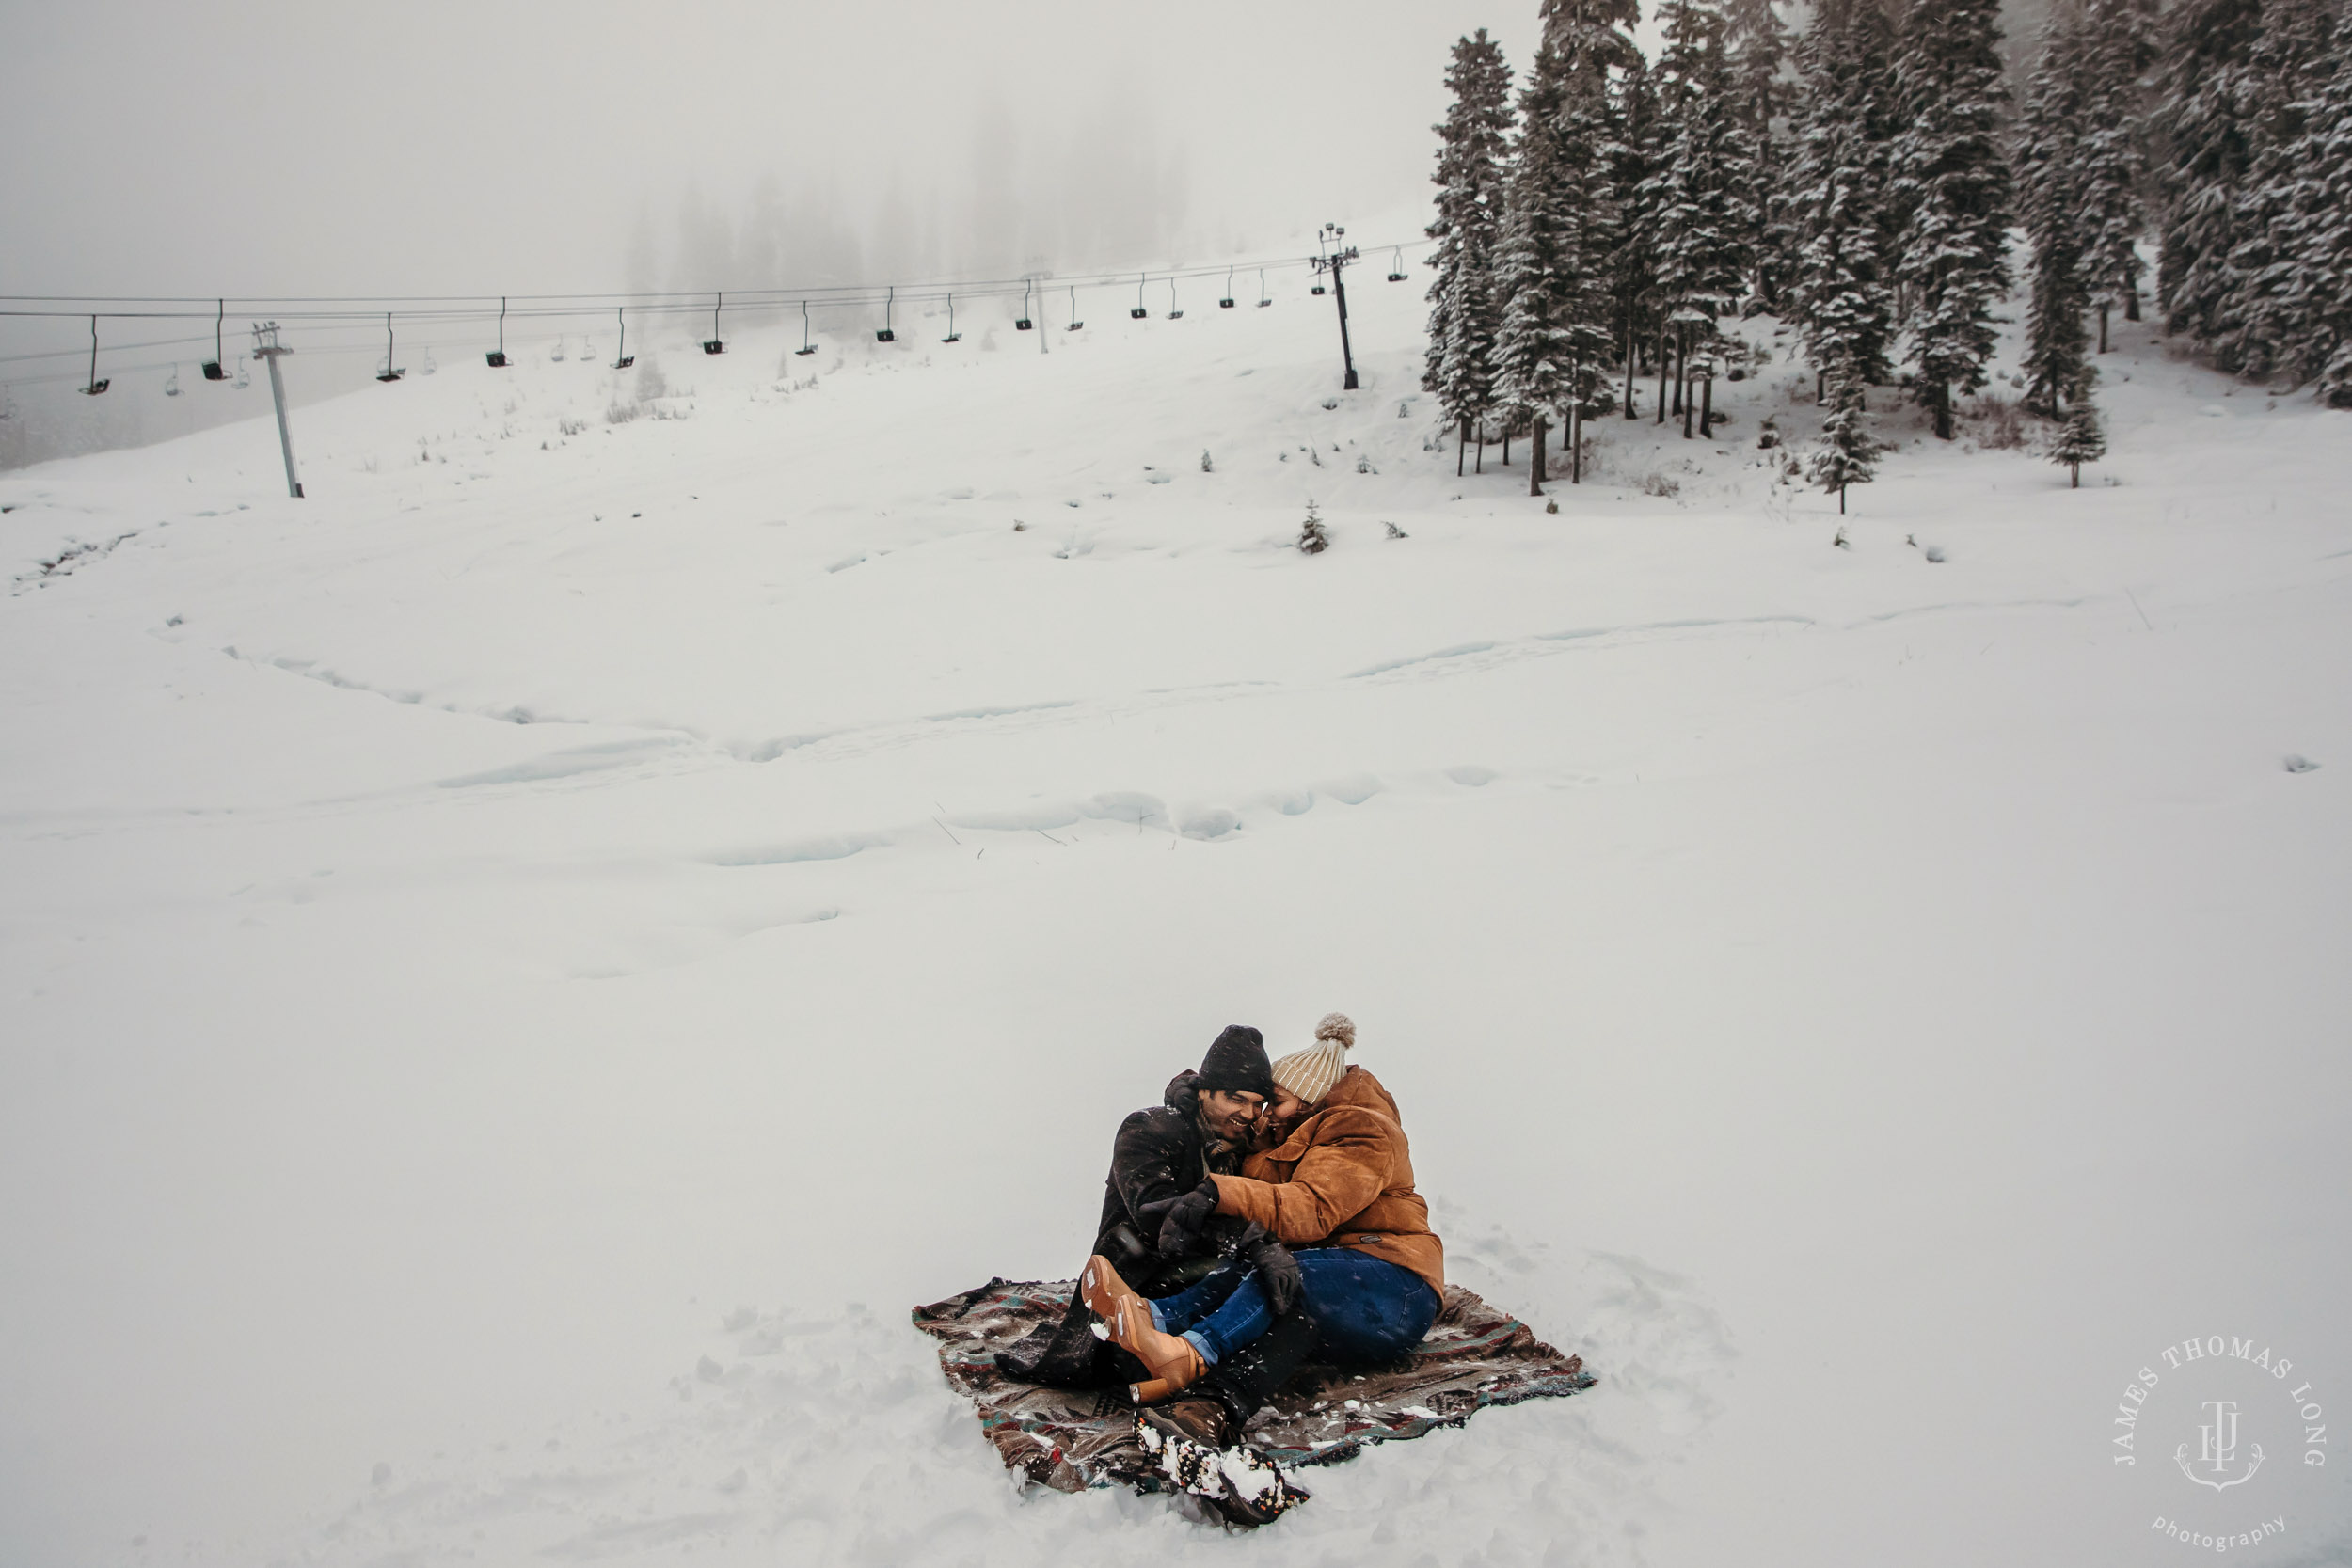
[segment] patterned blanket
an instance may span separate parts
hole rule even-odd
[[[1538,1340],[1529,1327],[1460,1287],[1448,1287],[1441,1311],[1424,1341],[1407,1360],[1371,1370],[1309,1366],[1248,1429],[1249,1446],[1279,1467],[1325,1465],[1350,1459],[1369,1444],[1418,1437],[1437,1427],[1460,1425],[1480,1408],[1578,1393],[1595,1383],[1580,1360]],[[1168,1486],[1162,1464],[1137,1442],[1133,1411],[1118,1390],[1063,1390],[1015,1382],[997,1370],[993,1356],[1035,1334],[1040,1345],[1060,1319],[1073,1287],[1072,1281],[1017,1282],[993,1278],[988,1284],[913,1310],[914,1325],[939,1339],[943,1369],[948,1383],[974,1402],[982,1428],[1008,1465],[1033,1482],[1070,1492],[1118,1482],[1150,1493]]]

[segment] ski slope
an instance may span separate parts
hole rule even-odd
[[[307,500],[285,499],[268,420],[0,476],[0,1561],[37,1564],[1227,1561],[1510,1564],[2127,1563],[2179,1552],[2147,1527],[2157,1473],[2110,1465],[2110,1408],[2135,1369],[2186,1335],[2260,1335],[2352,1407],[2343,1195],[2352,1188],[2352,422],[2201,372],[2133,325],[2101,365],[2112,454],[2077,489],[2026,451],[1940,445],[1878,390],[1891,458],[1851,505],[1782,483],[1759,422],[1808,436],[1810,381],[1782,341],[1709,441],[1649,421],[1597,420],[1590,482],[1529,499],[1522,449],[1461,480],[1419,383],[1421,293],[1366,270],[1350,293],[1363,389],[1342,394],[1328,298],[1131,321],[1111,296],[1045,353],[1004,320],[933,321],[795,358],[799,324],[646,349],[672,389],[535,349],[294,410]],[[1292,1050],[1334,1008],[1401,1102],[1454,1275],[1588,1359],[1600,1386],[1302,1477],[1315,1501],[1241,1543],[1142,1498],[1015,1493],[904,1310],[989,1278],[1067,1275],[1089,1234],[1111,1127],[1234,1021]],[[2280,1465],[2272,1562],[2346,1560],[2346,1471]],[[1312,559],[1289,547],[1311,497],[1335,543]]]

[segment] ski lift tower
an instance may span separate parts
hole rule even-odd
[[[252,356],[267,361],[290,497],[302,499],[304,494],[296,473],[278,358],[294,351],[278,341],[278,325],[273,322],[254,327],[256,342]]]
[[[1318,277],[1327,271],[1330,277],[1337,309],[1344,368],[1343,389],[1352,390],[1359,388],[1359,376],[1353,362],[1348,335],[1347,315],[1343,272],[1345,265],[1359,259],[1358,248],[1344,245],[1344,227],[1327,223],[1318,236],[1320,254],[1311,263]],[[1323,245],[1327,238],[1327,250]]]

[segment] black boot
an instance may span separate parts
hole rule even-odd
[[[1271,1327],[1256,1340],[1230,1354],[1193,1386],[1192,1393],[1211,1397],[1224,1407],[1236,1440],[1252,1415],[1274,1397],[1312,1355],[1320,1338],[1314,1321],[1302,1310],[1277,1319]]]
[[[1140,1411],[1144,1423],[1164,1433],[1212,1449],[1222,1449],[1231,1447],[1238,1434],[1224,1405],[1212,1397],[1187,1396]]]

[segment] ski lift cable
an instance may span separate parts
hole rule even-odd
[[[199,319],[200,310],[142,308],[214,305],[216,324],[225,318],[227,298],[238,298],[243,312],[299,320],[378,315],[384,309],[413,306],[472,307],[446,314],[488,319],[496,298],[515,315],[537,316],[597,311],[622,302],[640,309],[641,315],[702,309],[699,291],[638,291],[494,296],[480,294],[405,295],[215,296],[59,295],[0,293],[0,317],[89,316],[92,311],[72,307],[113,306],[94,312],[106,319]],[[739,291],[739,309],[792,307],[803,301],[839,305],[883,302],[883,289],[862,282]],[[948,293],[1009,296],[1032,286],[1035,275],[1011,277],[963,277],[934,279],[891,288],[912,299],[944,300]],[[1230,274],[1240,262],[1179,265],[1152,271],[1179,279]],[[1082,287],[1117,281],[1123,272],[1089,272],[1055,278]],[[1264,273],[1313,265],[1314,258],[1279,258],[1249,263]],[[1405,250],[1428,246],[1436,242],[1418,240],[1369,248],[1389,248],[1399,258]],[[279,307],[342,306],[347,309],[309,311]],[[20,306],[50,306],[53,309],[13,309]]]
[[[698,302],[667,300],[651,304],[635,295],[608,294],[598,299],[532,306],[514,303],[526,296],[511,296],[503,310],[485,304],[475,309],[408,312],[420,319],[443,323],[496,321],[502,313],[529,320],[554,321],[597,315],[619,300],[640,310],[641,316],[680,314],[704,309]],[[1008,279],[982,286],[894,287],[886,291],[835,292],[820,299],[813,290],[808,297],[811,304],[848,308],[885,304],[902,294],[912,302],[944,303],[949,293],[1010,299],[1019,296],[1028,279]],[[284,324],[349,323],[374,319],[384,312],[374,309],[278,309],[276,302],[256,300],[251,313],[271,316]],[[94,313],[105,320],[200,320],[199,311],[116,309]],[[87,319],[92,312],[84,310],[0,308],[0,318],[25,319],[57,318]],[[769,298],[764,291],[755,303],[746,304],[739,295],[739,311],[778,312],[801,304],[801,296]],[[1216,276],[1217,268],[1186,268],[1160,272],[1158,276],[1179,279]],[[1112,282],[1122,275],[1102,274],[1073,279],[1080,287]],[[377,296],[372,305],[404,296]],[[1263,270],[1279,270],[1286,263],[1273,262]]]
[[[44,351],[0,356],[0,364],[26,363],[39,360],[80,357],[87,352],[80,348]],[[126,353],[159,348],[200,345],[204,339],[199,336],[119,344],[117,352]]]
[[[314,333],[362,325],[385,311],[356,307],[408,304],[445,307],[405,311],[418,325],[451,327],[499,322],[508,314],[529,323],[556,324],[634,307],[644,318],[701,310],[700,295],[688,293],[642,291],[626,293],[494,296],[470,295],[289,296],[239,298],[242,313],[274,315],[290,327],[299,323],[311,354],[358,354],[369,350],[314,342]],[[1033,298],[1038,274],[1017,277],[882,287],[860,283],[821,285],[797,291],[759,290],[739,294],[739,312],[783,314],[798,307],[804,322],[804,352],[814,352],[808,330],[812,309],[882,307],[888,313],[902,293],[911,303],[950,302],[949,295],[1012,298]],[[82,296],[0,294],[0,319],[70,318],[98,323],[106,320],[201,320],[201,309],[132,308],[213,305],[215,353],[225,353],[224,324],[230,296]],[[1075,310],[1078,289],[1118,283],[1123,273],[1097,272],[1055,277],[1071,291],[1071,331],[1082,327]],[[1314,258],[1275,259],[1251,263],[1261,275],[1261,307],[1271,304],[1267,275],[1314,266]],[[1233,275],[1241,262],[1175,267],[1157,273],[1174,286],[1182,279]],[[56,350],[0,356],[0,364],[21,364],[82,356],[87,350]],[[121,354],[201,343],[199,336],[120,344]],[[11,376],[6,385],[39,385],[72,375]],[[1397,255],[1435,244],[1417,240],[1387,247]],[[169,361],[123,366],[124,371],[169,369]],[[117,307],[91,311],[70,307],[91,304]],[[210,368],[206,379],[230,379],[225,364],[215,378]],[[1139,294],[1154,272],[1138,275]],[[278,309],[301,306],[345,307],[341,309]]]

